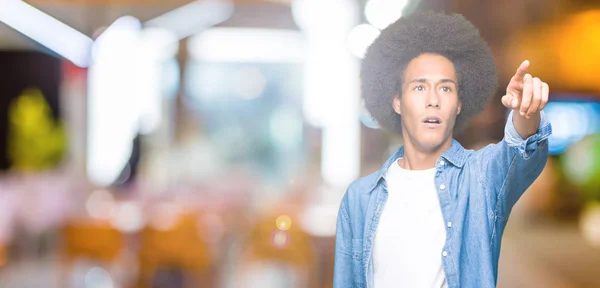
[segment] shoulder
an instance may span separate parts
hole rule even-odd
[[[359,178],[353,181],[348,187],[343,197],[341,205],[349,212],[357,209],[361,210],[365,209],[368,203],[373,191],[375,188],[381,172],[381,170],[379,170],[367,175]]]
[[[360,195],[366,194],[370,193],[377,183],[377,181],[383,170],[379,170],[367,175],[359,178],[353,181],[349,186],[346,193],[347,195],[355,197],[360,197]]]

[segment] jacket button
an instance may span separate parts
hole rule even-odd
[[[447,251],[443,251],[442,254],[445,258],[448,254]]]
[[[447,187],[443,184],[441,184],[440,187],[441,190],[443,190]]]
[[[452,227],[452,222],[448,222],[447,225],[449,228]]]

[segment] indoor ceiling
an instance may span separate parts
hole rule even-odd
[[[513,73],[513,69],[503,68],[516,66],[520,60],[507,54],[519,54],[520,58],[527,56],[516,52],[531,51],[534,55],[538,50],[535,45],[524,46],[514,41],[521,35],[527,35],[538,30],[547,31],[546,27],[553,27],[559,25],[566,19],[582,11],[599,8],[600,4],[597,0],[515,0],[493,1],[469,0],[409,0],[410,5],[417,5],[417,11],[431,10],[461,13],[478,27],[484,39],[490,44],[500,68],[500,77],[505,80]],[[143,22],[194,1],[187,0],[28,0],[26,2],[91,37],[101,28],[109,25],[121,16],[131,15]],[[287,6],[291,0],[235,0],[236,9],[232,17],[220,26],[245,26],[295,29],[290,10]],[[38,44],[0,22],[0,49],[39,49]],[[347,0],[357,2],[359,6],[364,6],[368,0]]]
[[[96,33],[98,29],[109,25],[121,16],[130,15],[144,22],[194,1],[190,0],[171,0],[167,1],[159,0],[27,0],[26,2],[66,24],[91,37]],[[252,10],[244,14],[255,14],[256,17],[242,17],[236,18],[236,25],[247,20],[250,24],[258,19],[264,22],[269,16],[277,18],[282,14],[281,4],[289,4],[289,0],[233,0],[237,5]],[[39,45],[0,21],[0,49],[36,49]],[[290,26],[290,23],[282,23],[284,27]],[[266,7],[257,10],[261,5]]]
[[[36,0],[26,2],[57,19],[64,23],[91,37],[98,28],[109,25],[118,18],[125,15],[130,15],[135,17],[142,21],[148,20],[174,9],[191,1],[187,0],[147,1],[143,4],[127,3],[132,1],[127,0],[119,1],[80,1],[46,1]],[[29,49],[36,48],[38,44],[0,22],[0,48],[5,49]]]

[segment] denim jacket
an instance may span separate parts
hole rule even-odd
[[[552,129],[548,119],[542,111],[540,125],[536,133],[525,140],[517,133],[513,124],[511,111],[506,124],[504,139],[496,144],[491,144],[477,151],[467,150],[454,140],[450,148],[437,160],[435,182],[446,229],[446,240],[440,255],[449,288],[488,287],[496,287],[498,264],[502,235],[512,208],[520,197],[539,175],[546,164],[548,153],[548,139]],[[337,222],[333,288],[355,287],[373,287],[373,244],[380,217],[388,196],[385,172],[392,162],[403,156],[404,151],[402,147],[390,157],[379,171],[356,180],[350,185],[343,197],[339,208]]]

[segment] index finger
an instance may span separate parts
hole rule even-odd
[[[513,75],[513,79],[518,81],[522,81],[526,74],[527,74],[527,70],[530,64],[531,63],[527,60],[526,60],[521,63],[521,64],[517,69],[517,70],[514,76]]]

